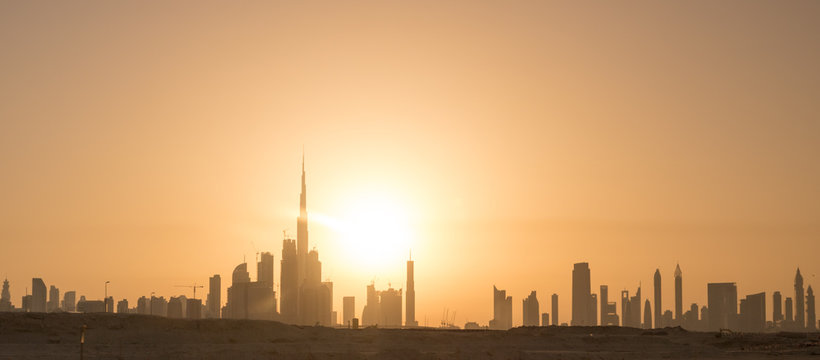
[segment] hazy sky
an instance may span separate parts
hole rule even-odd
[[[643,283],[649,296],[655,267],[664,275],[664,308],[673,309],[672,275],[677,261],[684,272],[684,303],[706,304],[706,282],[737,281],[740,295],[778,290],[791,297],[795,266],[800,265],[808,284],[820,286],[815,275],[820,269],[820,1],[563,1],[373,1],[282,2],[266,1],[0,1],[0,274],[9,276],[15,306],[33,277],[92,298],[102,298],[104,281],[110,279],[109,294],[132,302],[153,292],[166,296],[191,293],[174,285],[206,283],[209,275],[220,273],[227,288],[233,267],[261,251],[272,251],[279,264],[283,229],[295,237],[302,146],[306,148],[310,242],[319,249],[324,277],[334,280],[334,307],[341,314],[341,296],[356,295],[358,316],[364,305],[365,285],[404,287],[404,262],[411,246],[416,263],[417,319],[437,326],[445,308],[455,311],[458,326],[469,320],[485,324],[492,316],[492,284],[513,295],[514,324],[521,324],[521,298],[537,289],[542,312],[549,312],[549,293],[561,295],[560,322],[570,322],[571,264],[589,260],[594,292],[607,283],[611,293]],[[376,237],[381,259],[369,258]]]

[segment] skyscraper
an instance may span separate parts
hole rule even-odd
[[[654,274],[654,300],[655,304],[654,319],[654,328],[660,328],[663,326],[661,324],[662,308],[661,275],[659,269],[656,269],[656,271]]]
[[[298,281],[297,288],[301,288],[307,275],[306,274],[306,258],[308,254],[308,219],[306,205],[306,178],[304,153],[303,152],[301,181],[300,204],[300,210],[299,215],[297,218],[297,245]]]
[[[206,307],[208,311],[208,316],[212,318],[220,318],[221,316],[220,312],[221,308],[221,278],[219,274],[216,274],[209,278],[209,292],[207,296],[206,303]]]
[[[260,255],[260,259],[257,265],[257,281],[268,286],[273,287],[274,271],[274,256],[269,252],[262,252]]]
[[[782,303],[782,294],[778,291],[773,292],[773,322],[776,327],[781,325],[783,320]]]
[[[351,296],[346,296],[348,297],[343,297],[343,326],[351,326],[352,319],[355,318],[355,297]]]
[[[406,283],[407,281],[406,301],[406,305],[405,326],[410,327],[414,327],[418,326],[418,322],[415,319],[415,302],[414,279],[414,261],[412,261],[412,257],[410,257],[407,262],[407,278]]]
[[[223,317],[235,319],[248,319],[248,289],[250,282],[250,276],[247,270],[247,263],[244,262],[236,266],[232,274],[232,281],[231,285],[227,290],[227,300]],[[152,314],[157,315],[153,310],[153,296],[152,299]]]
[[[589,319],[590,313],[591,286],[590,281],[590,270],[587,262],[575,263],[572,274],[572,313],[571,326],[587,326],[592,325],[592,319]]]
[[[785,318],[784,322],[786,323],[784,327],[787,328],[791,328],[793,325],[794,320],[793,313],[793,302],[792,298],[788,297],[785,300]]]
[[[810,285],[807,290],[806,307],[807,305],[807,326],[808,330],[814,331],[817,329],[817,325],[815,303],[815,299],[812,288]]]
[[[283,322],[295,325],[298,321],[298,297],[299,293],[298,262],[298,258],[296,246],[296,242],[292,239],[285,238],[283,241],[280,275],[280,296],[281,300],[280,309],[281,317]]]
[[[803,278],[798,267],[796,272],[794,284],[795,294],[794,300],[795,304],[795,313],[794,326],[798,329],[803,329],[806,327],[805,316],[805,302],[803,282]]]
[[[753,332],[761,332],[765,330],[766,326],[766,311],[765,292],[746,296],[746,298],[740,301],[740,321],[739,328],[744,331]]]
[[[59,290],[55,285],[51,285],[49,289],[49,299],[47,305],[47,312],[53,312],[58,310],[60,306],[60,301]]]
[[[554,293],[551,297],[552,322],[550,323],[555,326],[559,325],[558,306],[558,294]]]
[[[645,301],[644,312],[643,329],[652,329],[652,310],[650,302],[647,298]],[[657,315],[655,321],[656,327],[660,327],[658,321],[659,315]],[[656,306],[656,314],[657,314],[657,304]]]
[[[709,320],[708,331],[717,331],[721,329],[737,329],[737,305],[738,301],[737,296],[737,288],[735,283],[709,283],[707,286],[707,291],[709,315]]]
[[[682,273],[679,264],[677,264],[674,274],[675,282],[675,319],[676,325],[682,325],[683,308],[682,299]]]
[[[41,278],[32,278],[32,294],[30,312],[46,312],[47,308],[47,290],[46,286]]]
[[[523,326],[539,326],[539,316],[540,312],[539,305],[536,294],[536,291],[532,291],[530,295],[522,301],[522,310],[523,314],[522,319]]]
[[[498,290],[494,284],[493,288],[494,310],[493,308],[494,317],[490,322],[490,329],[506,330],[512,328],[512,297],[506,295],[506,290]]]
[[[68,291],[64,293],[63,300],[63,310],[67,312],[74,312],[76,309],[76,292],[74,291]]]
[[[0,311],[11,311],[11,297],[9,287],[9,283],[6,277],[3,283],[2,291],[0,294]]]

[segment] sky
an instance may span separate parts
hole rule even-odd
[[[209,276],[220,273],[227,288],[233,267],[267,250],[280,262],[283,231],[295,238],[302,154],[306,160],[310,244],[319,250],[324,277],[334,281],[334,308],[341,313],[341,297],[355,295],[358,316],[370,281],[380,289],[405,286],[405,261],[413,250],[418,321],[438,326],[444,312],[455,313],[457,326],[473,320],[485,325],[492,316],[492,285],[513,295],[513,324],[521,324],[521,300],[536,289],[542,312],[549,312],[549,294],[560,294],[559,322],[569,322],[572,263],[590,262],[593,293],[602,285],[650,294],[655,268],[664,275],[664,308],[673,309],[672,273],[679,262],[684,274],[684,305],[705,304],[707,282],[737,282],[739,295],[778,291],[793,297],[794,270],[800,265],[807,285],[818,285],[820,240],[820,3],[814,1],[689,1],[683,2],[493,1],[239,1],[0,1],[0,274],[11,281],[12,301],[17,307],[33,277],[93,299],[102,297],[106,280],[110,296],[135,303],[138,296],[191,294],[177,285],[206,284]]]

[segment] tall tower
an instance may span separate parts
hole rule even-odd
[[[306,261],[309,243],[308,240],[308,220],[306,206],[306,181],[305,164],[304,151],[303,153],[301,181],[300,206],[300,213],[297,219],[297,246],[298,280],[298,285],[301,286],[306,277]]]
[[[415,327],[419,325],[415,319],[415,302],[414,279],[414,261],[412,261],[412,252],[407,262],[407,275],[406,308],[406,312],[405,317],[406,321],[405,326],[408,327]]]
[[[812,288],[810,285],[807,290],[807,296],[806,300],[807,310],[807,328],[812,331],[816,331],[817,327],[815,303],[815,299]]]
[[[675,282],[675,320],[677,325],[682,325],[683,321],[682,316],[683,315],[682,308],[682,272],[680,268],[679,264],[677,264],[674,274]]]
[[[794,286],[795,290],[795,296],[794,300],[795,304],[795,311],[794,313],[795,325],[797,329],[803,329],[806,327],[805,318],[805,301],[803,283],[803,278],[798,267],[796,274]]]
[[[209,292],[207,296],[206,302],[206,306],[208,311],[208,317],[213,318],[220,318],[221,304],[221,277],[218,273],[209,278]]]
[[[592,326],[592,319],[588,319],[590,315],[591,286],[590,283],[590,270],[587,262],[574,264],[572,275],[572,313],[571,326]]]
[[[552,324],[553,326],[557,326],[559,325],[558,304],[558,294],[554,293],[551,297]]]
[[[782,323],[783,319],[782,304],[782,294],[778,291],[773,292],[773,322],[776,327],[779,327]]]
[[[656,269],[656,272],[654,274],[654,303],[655,307],[654,316],[654,328],[661,328],[662,303],[661,280],[661,275],[659,269]],[[649,310],[649,303],[647,298],[647,306],[644,310]],[[645,324],[645,326],[652,325],[650,324]]]

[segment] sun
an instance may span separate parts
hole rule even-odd
[[[334,226],[342,245],[350,257],[357,263],[372,268],[380,268],[398,263],[406,257],[412,245],[413,236],[410,216],[407,205],[390,194],[386,193],[371,193],[369,194],[360,194],[344,202],[341,214],[337,217]]]

